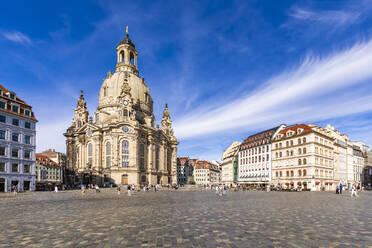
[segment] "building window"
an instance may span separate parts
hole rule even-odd
[[[291,171],[291,177],[295,176],[294,175],[294,171]]]
[[[24,173],[30,173],[30,165],[26,164],[25,166],[24,164]]]
[[[17,133],[12,133],[12,141],[17,142],[18,142],[19,138],[19,134]]]
[[[306,154],[306,148],[303,148],[303,154]]]
[[[306,137],[303,137],[303,143],[306,143]]]
[[[12,171],[13,173],[17,173],[18,171],[18,164],[14,163],[13,165],[12,163]]]
[[[0,122],[5,123],[6,121],[6,117],[2,115],[0,115]]]
[[[10,98],[14,100],[15,99],[15,95],[12,93],[10,93]]]
[[[5,172],[5,163],[4,162],[0,162],[0,170],[1,172]]]
[[[298,176],[301,176],[302,172],[301,174],[301,170],[298,170]]]
[[[306,165],[307,163],[307,161],[305,157],[303,160],[303,164]]]
[[[25,128],[30,129],[31,127],[31,123],[29,122],[25,122]]]
[[[123,140],[125,141],[122,141],[122,167],[129,167],[129,142],[127,140]]]
[[[0,147],[0,156],[5,156],[5,147]]]
[[[29,110],[25,110],[25,115],[27,116],[31,116],[31,112]]]
[[[3,140],[7,137],[5,137],[6,132],[4,130],[0,130],[0,139],[4,139]]]
[[[18,156],[18,151],[20,150],[16,149],[12,149],[12,157],[17,158]]]
[[[24,158],[26,159],[30,159],[31,157],[31,152],[29,151],[24,151]]]
[[[13,119],[12,122],[13,125],[18,126],[19,126],[19,120],[17,119]]]
[[[155,156],[156,154],[155,158],[156,157],[155,165],[156,167],[156,170],[159,170],[159,149],[157,146],[156,150],[155,154],[156,152]]]
[[[307,172],[306,170],[303,170],[303,176],[306,176]]]
[[[0,108],[5,109],[6,109],[6,103],[2,101],[0,101]]]
[[[282,177],[282,171],[280,171],[280,177]]]
[[[286,171],[286,176],[289,177],[289,171]]]
[[[301,139],[299,137],[298,142],[298,144],[301,144]]]
[[[277,170],[275,174],[276,176],[277,178],[278,176],[278,172]]]
[[[144,155],[145,157],[144,145],[142,144],[140,144],[139,151],[140,167],[141,171],[142,170],[145,168],[144,163]]]
[[[27,144],[31,144],[31,136],[27,135],[25,135],[24,138],[24,143]]]
[[[88,166],[89,168],[92,167],[93,161],[93,146],[90,142],[88,145]]]
[[[12,105],[12,112],[17,113],[19,112],[19,107],[15,105]]]
[[[108,142],[106,144],[106,168],[110,168],[111,166],[111,144],[112,143]]]
[[[300,159],[298,159],[298,165],[301,165],[302,164],[302,160]]]
[[[282,152],[279,152],[279,157],[282,157]]]
[[[298,154],[301,154],[301,148],[298,148]]]

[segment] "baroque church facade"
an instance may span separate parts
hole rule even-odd
[[[166,104],[160,126],[155,124],[155,117],[153,113],[153,102],[149,88],[146,84],[145,79],[140,77],[137,66],[137,53],[134,43],[130,40],[127,28],[125,37],[116,48],[117,56],[117,62],[114,73],[108,72],[102,84],[99,94],[99,101],[94,120],[90,117],[82,91],[75,110],[75,117],[64,135],[66,139],[67,168],[75,172],[74,183],[112,184],[133,184],[137,185],[144,184],[172,184],[177,183],[177,148],[178,142],[173,132],[170,114]]]

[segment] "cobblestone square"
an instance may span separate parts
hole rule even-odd
[[[35,192],[16,195],[0,194],[0,247],[372,247],[372,192],[361,192],[359,199],[351,199],[347,191],[342,195],[326,192],[269,192],[230,192],[224,197],[218,196],[212,191],[208,190],[137,192],[130,197],[126,194],[117,195],[115,189],[105,189],[101,193],[89,192],[82,196],[79,191],[51,192]]]

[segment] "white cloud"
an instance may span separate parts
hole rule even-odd
[[[30,38],[26,35],[18,31],[13,31],[9,32],[7,31],[3,31],[2,34],[5,38],[11,41],[22,44],[23,45],[28,45],[32,44],[32,42]]]
[[[313,121],[322,120],[360,112],[372,110],[370,102],[370,96],[365,93],[351,99],[346,96],[342,98],[337,91],[344,90],[357,85],[361,86],[367,80],[372,78],[372,71],[369,66],[372,59],[372,40],[354,45],[349,49],[322,58],[312,56],[308,56],[299,67],[285,72],[268,80],[263,87],[256,91],[242,96],[236,100],[225,104],[220,101],[218,105],[212,104],[207,108],[202,106],[191,113],[176,121],[174,127],[176,136],[183,139],[222,132],[233,129],[240,130],[249,130],[254,126],[260,125],[269,127],[273,125],[291,121],[295,122],[308,120]]]
[[[317,11],[299,7],[295,7],[290,10],[289,15],[294,18],[298,20],[306,21],[323,23],[332,25],[343,26],[351,24],[355,22],[361,17],[362,13],[360,10],[354,10],[350,9],[346,10],[335,10]]]

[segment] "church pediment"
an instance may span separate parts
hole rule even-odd
[[[88,130],[95,131],[99,130],[99,127],[95,126],[96,125],[89,123],[87,123],[85,124],[77,130],[77,133],[86,133]]]

